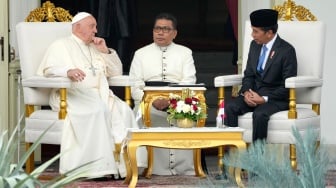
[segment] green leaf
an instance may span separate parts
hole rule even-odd
[[[319,147],[315,144],[318,140],[318,135],[313,130],[311,126],[303,137],[297,129],[298,128],[293,127],[292,131],[296,141],[296,147],[298,166],[298,173],[292,170],[290,163],[289,158],[279,158],[280,154],[276,147],[272,144],[268,144],[264,141],[257,141],[250,145],[248,150],[239,152],[231,151],[230,149],[230,156],[224,158],[224,163],[228,166],[232,166],[247,170],[251,174],[255,175],[249,179],[248,184],[254,187],[265,187],[280,188],[285,187],[306,188],[316,188],[325,187],[325,178],[330,160],[326,150],[323,144]]]
[[[95,161],[89,162],[64,174],[64,176],[59,176],[48,182],[44,184],[38,180],[38,176],[49,166],[57,160],[63,153],[58,154],[51,159],[44,163],[34,170],[31,174],[27,174],[23,169],[23,166],[28,158],[36,148],[40,144],[41,140],[46,133],[55,124],[53,124],[42,133],[39,137],[36,142],[33,143],[29,150],[24,153],[21,157],[17,164],[13,164],[13,159],[18,146],[20,142],[19,138],[21,138],[24,133],[24,129],[18,133],[18,128],[23,118],[23,113],[19,122],[7,142],[6,141],[7,131],[4,131],[0,136],[0,187],[19,188],[26,187],[24,188],[47,187],[45,188],[54,187],[64,187],[64,185],[68,184],[82,177],[86,177],[88,169],[94,168]]]

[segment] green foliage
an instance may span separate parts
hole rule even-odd
[[[288,158],[283,158],[277,149],[271,145],[267,145],[264,141],[256,141],[249,147],[247,151],[239,152],[230,152],[229,156],[224,158],[224,164],[240,168],[246,170],[249,175],[248,184],[247,182],[248,187],[261,187],[268,188],[266,187],[277,188],[289,187],[302,188],[318,188],[325,187],[325,179],[328,165],[330,162],[327,152],[322,144],[319,148],[317,145],[318,135],[316,135],[312,129],[308,130],[304,137],[302,137],[297,129],[293,127],[292,131],[296,141],[296,146],[298,166],[298,171],[293,171]]]
[[[36,148],[39,144],[42,138],[45,134],[51,127],[48,128],[38,139],[30,148],[29,150],[25,152],[17,164],[13,163],[14,156],[18,148],[18,143],[21,141],[17,138],[21,138],[24,133],[24,130],[18,132],[18,124],[8,140],[6,139],[7,131],[4,131],[0,136],[0,187],[7,188],[36,188],[34,187],[46,188],[63,187],[68,184],[82,177],[85,177],[85,174],[88,169],[93,167],[93,162],[88,163],[82,166],[57,177],[56,177],[50,181],[43,183],[38,179],[39,175],[47,169],[47,167],[60,158],[61,154],[59,154],[54,157],[38,167],[31,174],[27,174],[24,170],[23,167],[26,161],[30,155]]]

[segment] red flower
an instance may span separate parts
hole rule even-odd
[[[175,109],[177,107],[177,103],[172,104],[171,105],[170,104],[171,108]]]
[[[195,97],[192,97],[192,100],[198,103],[199,101],[199,99]]]
[[[177,101],[178,103],[177,99],[170,99],[169,103],[170,101],[170,107],[174,109],[177,107]]]
[[[170,99],[170,104],[175,104],[176,106],[177,102],[177,99]]]
[[[198,109],[197,105],[192,105],[193,110],[195,111],[199,110]]]
[[[190,104],[188,105],[192,104],[192,98],[185,98],[185,104]]]

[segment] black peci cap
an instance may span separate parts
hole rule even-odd
[[[278,17],[278,13],[276,10],[270,9],[261,9],[259,10],[253,11],[250,15],[251,25],[255,27],[269,27],[277,24]]]

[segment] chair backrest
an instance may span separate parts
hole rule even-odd
[[[281,38],[287,41],[293,45],[296,51],[297,58],[298,64],[298,76],[312,76],[323,79],[324,47],[325,49],[325,37],[326,27],[324,23],[320,21],[278,21],[278,33]],[[321,98],[321,88],[310,89],[304,88],[306,89],[297,89],[297,104],[320,104]],[[253,40],[251,35],[252,31],[250,21],[246,21],[245,28],[243,44],[243,51],[242,72],[243,74],[245,69],[247,61],[249,48],[251,40]]]
[[[47,49],[51,43],[57,39],[71,35],[71,22],[20,22],[16,27],[18,45],[20,62],[22,77],[23,80],[36,75],[37,70]],[[49,100],[49,89],[43,89],[23,88],[24,102],[26,104],[47,105]]]

